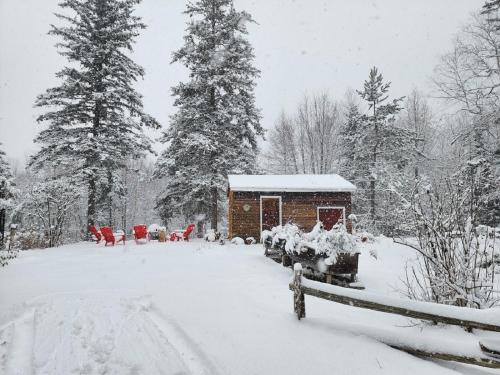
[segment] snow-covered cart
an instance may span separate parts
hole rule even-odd
[[[323,229],[320,221],[310,233],[301,233],[297,226],[290,224],[275,227],[270,231],[263,231],[262,238],[265,249],[265,255],[288,267],[292,266],[296,263],[301,263],[304,268],[304,272],[307,277],[320,281],[343,286],[362,289],[362,284],[357,281],[359,253],[354,237],[347,232],[344,226],[340,225],[336,226],[329,231]]]

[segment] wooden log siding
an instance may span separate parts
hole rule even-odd
[[[337,207],[345,207],[346,218],[351,214],[351,193],[345,192],[241,192],[229,190],[228,194],[229,202],[229,217],[228,221],[230,238],[238,236],[243,238],[250,237],[255,237],[258,241],[260,237],[260,196],[282,196],[282,223],[292,222],[300,227],[303,231],[309,231],[313,228],[317,221],[317,208],[333,206]],[[250,205],[250,209],[246,211],[242,208],[246,205]],[[347,229],[351,230],[349,221]]]
[[[248,192],[234,192],[230,191],[229,196],[231,197],[229,207],[229,238],[240,237],[244,239],[248,237],[253,237],[259,240],[260,236],[260,193]],[[251,207],[247,212],[243,208],[247,204]]]

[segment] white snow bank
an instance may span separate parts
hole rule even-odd
[[[118,298],[111,293],[94,293],[85,295],[72,295],[43,297],[30,304],[27,312],[0,330],[0,340],[7,345],[6,354],[9,358],[6,365],[6,374],[171,374],[188,374],[200,375],[205,374],[207,363],[189,348],[175,327],[153,309],[151,296],[142,296],[131,298]]]
[[[408,318],[361,309],[310,297],[306,300],[307,318],[299,322],[293,313],[293,305],[288,283],[292,272],[263,257],[261,245],[224,246],[195,239],[188,242],[148,243],[142,246],[128,240],[124,246],[106,247],[90,243],[68,245],[53,249],[24,251],[6,267],[0,269],[0,332],[0,374],[17,374],[4,369],[16,369],[18,373],[39,375],[58,374],[48,368],[61,369],[70,375],[73,369],[84,369],[81,373],[95,374],[104,369],[108,375],[135,374],[162,375],[177,373],[194,374],[231,374],[322,375],[327,374],[376,375],[455,375],[459,372],[470,373],[471,368],[454,363],[452,371],[439,362],[424,360],[393,349],[363,335],[362,330],[375,338],[374,327],[398,338],[441,342],[442,337],[468,348],[477,345],[477,337],[456,327],[414,325]],[[360,257],[360,273],[368,291],[378,295],[398,295],[395,289],[404,273],[404,262],[415,255],[407,248],[385,239],[371,244],[360,244],[359,249],[365,254],[374,246],[380,254],[378,262],[368,256]],[[37,367],[31,368],[33,357]]]

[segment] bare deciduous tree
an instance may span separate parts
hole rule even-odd
[[[479,220],[490,225],[500,225],[500,168],[495,167],[500,164],[500,31],[495,22],[491,22],[490,14],[478,14],[473,17],[471,23],[464,27],[457,37],[452,51],[442,57],[442,61],[436,70],[437,75],[435,79],[436,86],[441,95],[456,106],[459,110],[467,113],[467,121],[462,124],[454,141],[466,150],[466,154],[462,161],[461,168],[462,175],[457,175],[457,179],[465,180],[471,178],[471,173],[482,175],[483,184],[476,191],[478,201],[483,202],[482,214]]]
[[[461,191],[461,186],[448,178],[438,190],[428,184],[418,183],[408,207],[409,221],[416,232],[416,239],[400,238],[395,241],[411,247],[418,252],[418,261],[407,264],[405,281],[409,298],[447,304],[477,308],[491,307],[499,302],[499,293],[495,289],[495,270],[498,259],[498,240],[490,236],[492,228],[487,228],[482,234],[473,224],[475,216],[479,213],[477,204],[470,200],[470,195]],[[476,180],[470,183],[475,185],[480,182]]]
[[[399,121],[402,127],[406,128],[412,131],[414,135],[414,143],[415,157],[412,163],[414,171],[415,178],[419,177],[420,169],[425,162],[431,158],[430,154],[433,144],[434,137],[436,130],[433,124],[433,116],[429,104],[421,92],[415,89],[408,95],[405,101],[404,107]]]
[[[293,118],[283,112],[270,133],[270,146],[268,168],[275,173],[304,173],[321,174],[332,173],[336,166],[337,156],[335,144],[341,121],[339,107],[337,103],[326,93],[309,96],[305,96],[298,106],[296,114]]]

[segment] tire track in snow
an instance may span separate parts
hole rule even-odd
[[[171,318],[164,315],[152,305],[150,296],[130,298],[105,297],[85,294],[70,297],[37,299],[36,303],[27,304],[28,308],[17,318],[0,328],[0,375],[30,375],[35,374],[52,375],[76,373],[89,374],[103,373],[120,375],[125,374],[220,375],[221,373],[207,357],[200,346]]]
[[[199,345],[171,318],[166,317],[158,308],[152,306],[148,312],[149,317],[158,328],[177,351],[182,358],[189,370],[191,375],[222,375],[222,373],[212,362],[206,355]]]
[[[14,321],[4,327],[0,333],[2,344],[7,346],[4,360],[2,366],[5,375],[30,375],[34,373],[33,368],[33,354],[34,332],[35,309],[30,309]]]

